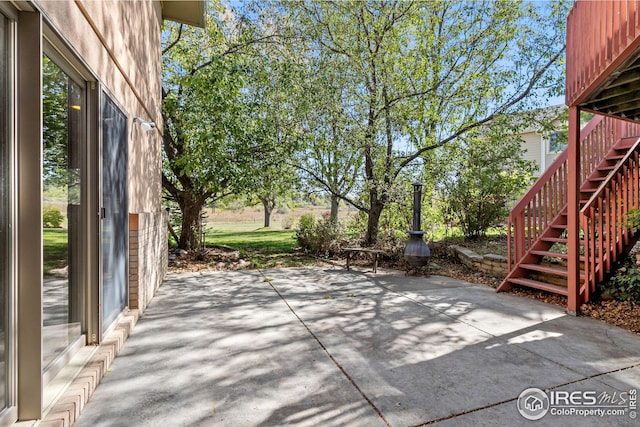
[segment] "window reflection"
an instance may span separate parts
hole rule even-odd
[[[43,59],[43,243],[43,368],[45,368],[81,334],[82,305],[81,220],[82,183],[81,171],[83,123],[82,110],[84,103],[84,90],[68,76],[53,62],[46,55]]]

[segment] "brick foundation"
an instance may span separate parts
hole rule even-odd
[[[91,358],[76,377],[60,398],[58,398],[53,406],[44,416],[38,427],[69,427],[73,425],[80,414],[83,408],[110,367],[115,357],[120,351],[139,317],[139,312],[135,310],[129,310],[124,315],[114,330],[105,338]]]
[[[168,265],[168,242],[167,229],[168,213],[164,211],[149,213],[133,213],[129,215],[129,308],[138,309],[142,313],[155,294],[167,271]]]

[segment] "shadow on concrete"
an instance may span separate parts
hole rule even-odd
[[[624,392],[640,383],[640,337],[593,320],[567,316],[557,307],[505,294],[495,294],[491,289],[437,276],[422,278],[308,267],[259,271],[225,272],[169,276],[77,422],[77,426],[171,426],[378,425],[411,426],[431,422],[446,425],[520,425],[526,421],[517,412],[515,401],[522,390],[531,387]],[[545,416],[546,425],[602,425],[602,419]],[[606,420],[619,425],[632,425],[628,418]]]

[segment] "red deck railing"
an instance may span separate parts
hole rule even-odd
[[[584,248],[585,270],[585,282],[581,291],[584,301],[588,301],[590,293],[594,291],[597,283],[603,280],[606,271],[610,271],[612,264],[618,260],[618,256],[628,250],[635,241],[635,234],[626,219],[627,214],[631,208],[640,208],[640,139],[636,136],[635,141],[625,156],[589,200],[581,210],[580,217],[581,226],[587,243]],[[639,124],[626,123],[627,135],[637,135],[640,130]]]
[[[508,234],[508,268],[510,272],[524,258],[535,242],[539,239],[556,217],[565,210],[567,203],[567,189],[568,173],[567,150],[565,150],[552,164],[513,208],[508,218],[507,226]],[[581,182],[585,182],[595,169],[605,157],[615,142],[628,135],[635,124],[609,117],[595,116],[581,132]]]
[[[640,1],[636,0],[608,1],[577,1],[570,12],[567,23],[566,78],[566,105],[578,105],[581,101],[581,95],[589,93],[603,81],[609,75],[611,70],[616,68],[632,54],[640,44]]]

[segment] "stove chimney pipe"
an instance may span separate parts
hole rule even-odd
[[[420,230],[421,226],[422,183],[416,182],[412,184],[414,188],[413,199],[413,229],[408,232],[410,238],[405,246],[404,253],[404,258],[408,264],[414,267],[422,267],[427,265],[430,257],[430,251],[428,246],[423,239],[424,232]]]

